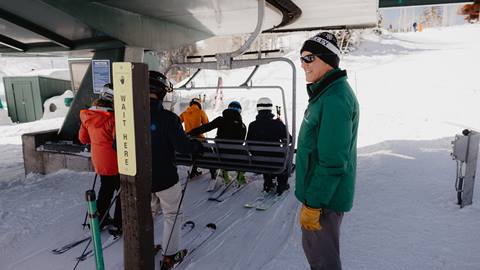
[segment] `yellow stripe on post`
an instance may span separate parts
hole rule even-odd
[[[114,102],[116,129],[117,161],[120,174],[135,176],[137,172],[136,163],[135,136],[135,132],[133,102],[132,69],[132,63],[126,62],[113,62],[113,76]]]

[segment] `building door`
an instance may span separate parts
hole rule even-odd
[[[33,91],[31,82],[13,82],[12,85],[15,102],[17,121],[20,122],[29,122],[37,120],[35,116],[35,111],[33,97]]]

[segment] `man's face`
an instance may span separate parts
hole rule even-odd
[[[322,76],[333,68],[329,65],[324,62],[318,57],[314,56],[314,62],[308,63],[301,61],[301,65],[305,72],[306,80],[307,82],[312,83],[318,81]],[[301,55],[302,57],[304,56],[311,55],[312,53],[308,51],[303,51]]]

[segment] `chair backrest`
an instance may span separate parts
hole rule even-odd
[[[206,139],[203,143],[204,152],[202,156],[196,159],[196,167],[219,169],[239,171],[259,173],[278,174],[290,169],[293,157],[293,151],[291,143],[288,146],[286,141],[280,142],[248,141],[238,140],[213,139]],[[179,165],[185,165],[189,166],[193,163],[191,155],[176,153],[176,163]]]

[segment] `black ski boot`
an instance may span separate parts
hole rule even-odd
[[[213,180],[217,178],[218,172],[218,170],[216,169],[210,169],[211,179],[213,179]]]
[[[103,221],[103,222],[99,224],[100,231],[102,231],[106,229],[109,229],[113,223],[113,219],[109,216],[107,216]],[[91,224],[87,223],[87,226],[90,231],[90,225]],[[100,218],[102,217],[99,217],[99,221],[100,223]]]
[[[275,184],[271,181],[265,181],[263,185],[263,191],[266,193],[268,193],[274,190],[275,188]]]
[[[263,187],[263,192],[268,193],[274,190],[276,185],[275,184],[273,181],[272,175],[268,174],[264,174],[263,176],[264,180]]]
[[[189,175],[190,180],[191,179],[202,174],[203,173],[199,171],[195,169],[196,170],[192,170]]]
[[[283,195],[281,194],[290,188],[290,187],[288,183],[282,184],[280,182],[277,186],[276,193],[277,196]]]
[[[121,226],[116,225],[112,225],[108,230],[111,235],[115,237],[119,237],[121,236],[123,232]]]

